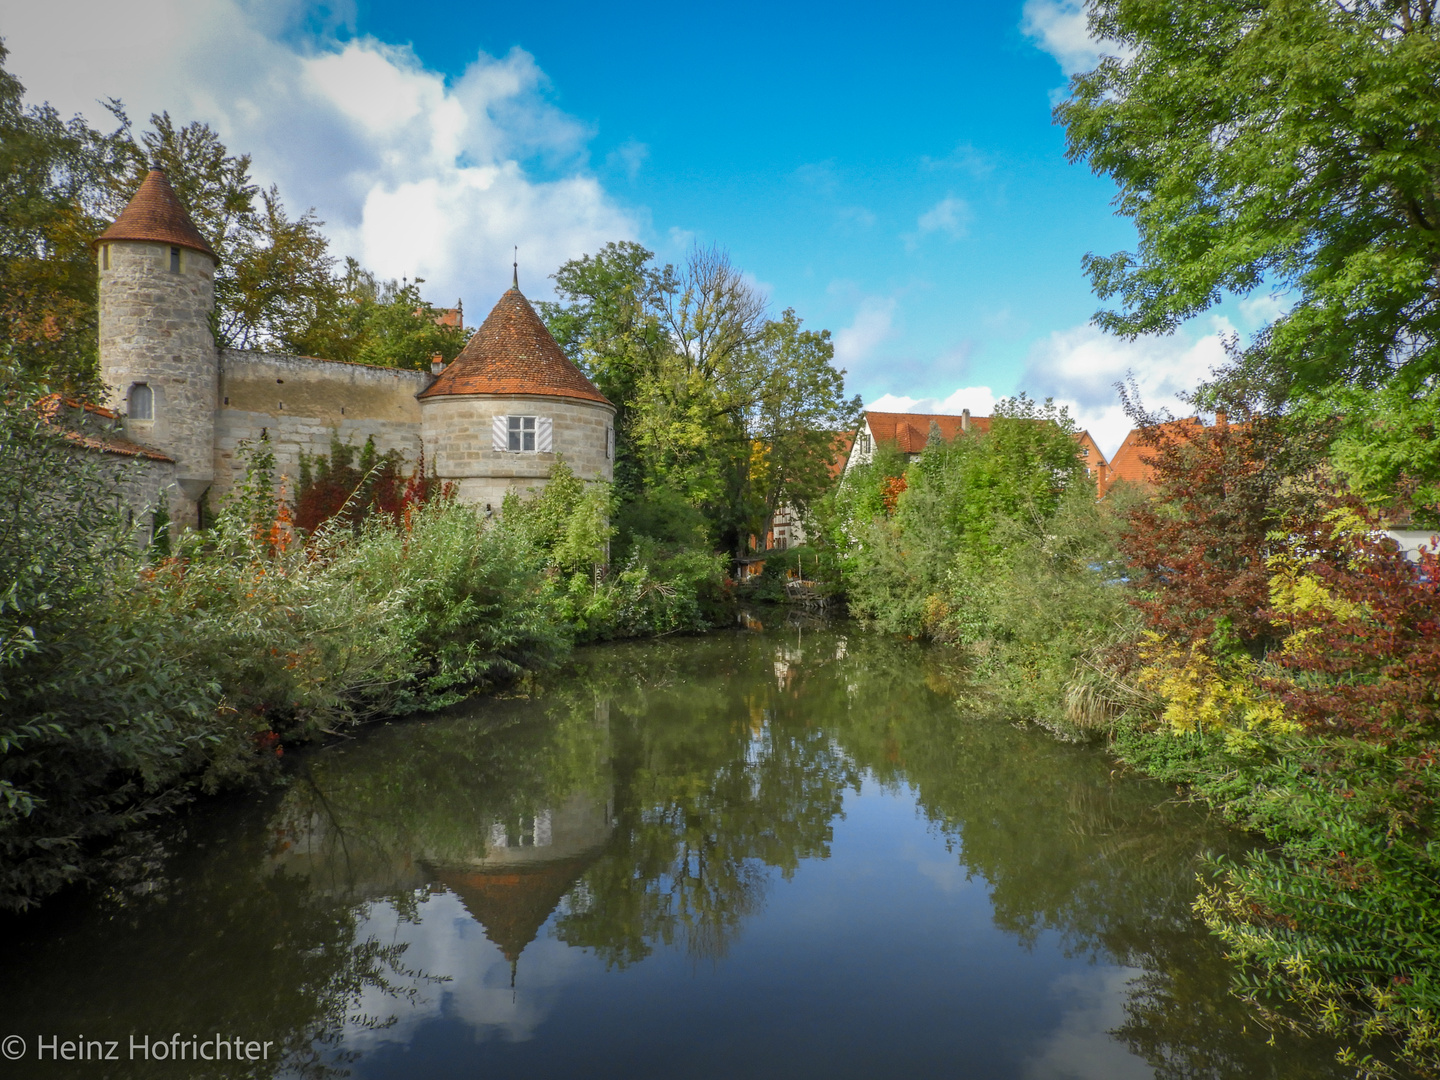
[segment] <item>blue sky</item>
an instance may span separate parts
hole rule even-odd
[[[1125,344],[1087,326],[1097,305],[1080,270],[1081,255],[1133,246],[1133,229],[1112,213],[1113,184],[1065,161],[1063,132],[1049,118],[1071,71],[1090,66],[1097,54],[1073,0],[935,4],[660,5],[359,3],[323,7],[294,0],[138,0],[108,7],[94,0],[0,1],[0,30],[32,98],[103,121],[98,98],[120,96],[138,119],[158,110],[211,123],[296,210],[315,205],[336,247],[387,275],[424,275],[428,297],[446,305],[460,295],[475,323],[508,283],[511,244],[519,244],[525,291],[542,297],[557,264],[611,239],[636,239],[673,262],[694,242],[720,244],[781,309],[832,331],[851,389],[880,406],[987,412],[993,397],[1021,390],[1066,401],[1110,452],[1126,431],[1111,384],[1131,371],[1156,404],[1193,385],[1221,355],[1218,331],[1253,332],[1276,308],[1268,297],[1232,304],[1170,337]]]

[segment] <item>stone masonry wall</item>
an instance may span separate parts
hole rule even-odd
[[[179,273],[172,273],[170,245],[131,241],[110,241],[98,251],[100,351],[102,375],[120,412],[127,412],[129,391],[135,383],[147,383],[154,395],[152,420],[126,420],[126,435],[134,441],[163,448],[176,461],[175,476],[204,482],[212,476],[217,379],[217,356],[210,324],[213,295],[214,262],[206,255],[182,249]]]
[[[329,453],[332,435],[359,447],[372,435],[379,450],[400,450],[412,464],[420,457],[421,415],[416,396],[434,377],[422,372],[285,355],[223,349],[220,366],[220,402],[214,447],[215,484],[210,496],[212,507],[244,476],[244,461],[236,454],[240,441],[258,441],[263,429],[268,432],[279,470],[290,477],[292,496],[301,451],[313,455]]]
[[[535,395],[498,396],[480,395],[431,398],[420,402],[425,447],[433,449],[437,476],[456,485],[459,500],[497,510],[506,491],[542,490],[557,457],[563,457],[576,475],[588,481],[613,479],[612,443],[609,434],[615,411],[607,405],[575,399]],[[492,431],[494,416],[515,414],[552,417],[554,453],[512,453],[493,450]]]

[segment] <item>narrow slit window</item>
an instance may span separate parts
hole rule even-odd
[[[509,451],[532,452],[536,450],[536,416],[508,416],[508,447]]]
[[[132,385],[129,395],[128,415],[131,420],[153,420],[154,414],[154,399],[153,390],[146,383],[137,383]]]
[[[110,245],[106,244],[101,246],[101,269],[108,271],[110,268]]]
[[[179,274],[181,270],[181,253],[180,248],[171,246],[170,251],[170,272]]]

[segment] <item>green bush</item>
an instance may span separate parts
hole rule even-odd
[[[238,735],[216,708],[221,694],[210,672],[182,660],[189,643],[186,626],[158,618],[135,587],[136,554],[121,495],[121,476],[93,456],[83,455],[34,402],[35,388],[9,381],[0,387],[0,667],[0,907],[18,908],[92,873],[106,844],[126,829],[176,804],[184,781],[216,756],[236,752]]]

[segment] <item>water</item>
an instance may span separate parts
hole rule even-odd
[[[476,702],[457,714],[384,726],[293,761],[293,782],[280,792],[205,808],[172,833],[137,887],[12,923],[1,968],[7,1031],[26,1038],[28,1055],[5,1076],[681,1077],[1288,1078],[1341,1076],[1329,1048],[1263,1030],[1228,993],[1225,961],[1189,912],[1204,855],[1241,852],[1245,841],[1163,787],[1117,774],[1103,753],[963,714],[946,693],[959,676],[945,653],[858,633],[790,628],[586,650],[529,696]],[[255,1042],[256,1061],[215,1065],[191,1060],[214,1037]],[[55,1048],[84,1036],[92,1061],[36,1062],[39,1038]],[[180,1063],[145,1056],[158,1040]]]

